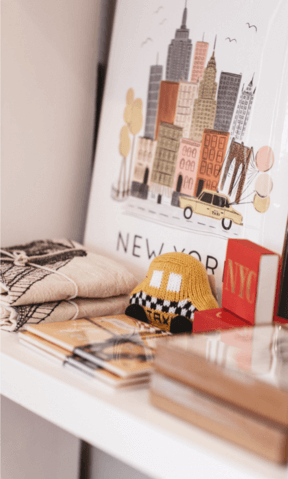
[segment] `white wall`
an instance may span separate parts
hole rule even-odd
[[[98,42],[99,0],[2,0],[2,245],[7,246],[36,239],[64,236],[81,240],[83,235],[91,173],[93,136],[94,129]]]
[[[93,136],[94,138],[97,62],[106,65],[115,0],[2,0],[2,136],[1,183],[1,246],[9,246],[37,239],[66,237],[80,241],[83,237],[93,158]],[[34,479],[39,478],[78,479],[79,440],[3,397],[1,407],[2,429],[2,477],[6,479]],[[145,477],[94,448],[91,451],[91,478]]]
[[[91,174],[95,111],[97,60],[99,51],[98,34],[100,4],[99,0],[2,0],[2,95],[1,228],[2,246],[14,245],[41,238],[66,237],[82,241]],[[4,398],[1,405],[2,433],[2,476],[6,479],[43,478],[78,479],[79,440]]]

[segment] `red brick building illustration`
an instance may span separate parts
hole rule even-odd
[[[178,94],[179,86],[179,82],[166,81],[162,81],[160,85],[160,91],[159,96],[157,116],[155,134],[155,139],[158,140],[159,129],[161,122],[173,124],[174,123],[177,105]]]
[[[197,175],[194,191],[194,196],[198,196],[204,188],[215,191],[217,191],[222,166],[225,158],[229,137],[229,132],[220,131],[211,129],[205,129],[203,133],[201,148],[198,166]]]

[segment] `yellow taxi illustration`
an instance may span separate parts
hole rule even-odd
[[[232,226],[232,222],[238,225],[243,225],[243,216],[230,205],[228,196],[210,190],[204,189],[197,198],[185,196],[180,196],[179,201],[180,207],[184,209],[184,216],[186,219],[190,219],[194,213],[221,220],[223,228],[228,231]]]
[[[199,260],[187,254],[174,252],[161,255],[153,260],[150,265],[146,278],[132,291],[130,298],[130,304],[126,309],[125,314],[132,317],[149,323],[163,330],[173,333],[192,332],[192,326],[195,311],[216,308],[218,307],[217,301],[212,294],[207,274],[205,268]]]

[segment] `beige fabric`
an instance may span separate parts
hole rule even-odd
[[[123,266],[117,262],[107,257],[86,251],[84,247],[74,241],[66,240],[47,240],[33,242],[28,244],[2,249],[1,262],[0,299],[2,304],[9,306],[29,305],[70,299],[74,297],[83,298],[107,298],[130,293],[137,284],[135,277]]]
[[[51,303],[36,304],[14,307],[4,305],[0,303],[0,328],[7,331],[16,331],[27,324],[36,324],[43,321],[47,322],[66,321],[72,319],[89,318],[120,314],[124,312],[129,303],[129,295],[122,295],[103,299],[76,299],[69,301],[62,301]]]

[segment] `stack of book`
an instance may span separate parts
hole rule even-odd
[[[280,274],[279,255],[250,241],[242,239],[229,239],[228,242],[223,276],[222,307],[203,311],[196,311],[194,315],[193,332],[196,333],[220,330],[225,330],[259,324],[271,324],[276,313],[277,307],[277,301],[276,297],[279,292],[280,280]]]
[[[155,371],[151,384],[151,401],[156,406],[214,434],[232,442],[275,462],[283,464],[287,462],[288,448],[287,436],[288,432],[288,327],[276,324],[243,328],[228,331],[191,335],[185,335],[163,339],[157,345],[155,356]]]
[[[49,323],[27,325],[27,330],[18,333],[21,342],[32,350],[60,363],[67,368],[80,371],[101,381],[115,388],[145,384],[149,381],[152,369],[156,340],[161,336],[170,334],[125,315],[116,315],[99,318]]]

